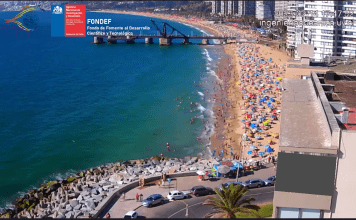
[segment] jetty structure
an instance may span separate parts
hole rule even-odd
[[[241,39],[239,36],[206,36],[190,35],[186,35],[169,24],[163,21],[163,30],[160,29],[155,22],[156,21],[150,20],[159,33],[159,35],[129,35],[125,36],[107,35],[93,35],[94,40],[92,44],[103,44],[105,38],[108,44],[116,44],[119,40],[124,41],[128,44],[134,44],[136,39],[145,39],[145,44],[153,44],[153,39],[158,37],[159,41],[159,45],[163,46],[167,46],[171,45],[173,39],[183,39],[182,45],[192,44],[188,39],[201,39],[201,45],[208,45],[210,40],[220,40],[220,44],[225,44],[233,42],[237,43],[240,42],[254,42],[254,40]],[[167,34],[167,26],[171,28],[172,30],[171,34]],[[178,33],[180,34],[174,34],[174,32]]]

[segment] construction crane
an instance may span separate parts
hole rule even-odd
[[[177,31],[180,34],[186,39],[188,39],[188,37],[184,34],[172,26],[165,22],[161,22],[163,23],[163,31],[160,30],[160,29],[155,22],[151,18],[150,20],[162,36],[162,37],[166,38],[167,36],[167,30],[166,26],[170,27],[172,30],[171,34],[168,35],[168,37],[172,35],[175,32],[173,31]]]
[[[162,33],[160,29],[156,24],[155,21],[154,22],[151,18],[150,20],[158,31],[159,31],[160,35],[164,36],[165,38],[165,34]]]

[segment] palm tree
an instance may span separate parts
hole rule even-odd
[[[250,205],[250,201],[255,201],[255,199],[251,197],[249,198],[241,198],[250,190],[240,185],[235,186],[232,184],[227,188],[222,186],[222,192],[215,188],[214,190],[219,197],[211,197],[204,202],[204,205],[210,205],[214,207],[214,212],[207,215],[206,217],[210,217],[217,213],[223,213],[229,218],[236,218],[238,213],[245,213],[250,214],[257,218],[261,218],[256,212],[252,211],[250,207],[242,206],[243,205]]]

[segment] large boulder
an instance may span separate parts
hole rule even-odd
[[[66,210],[68,211],[72,211],[73,209],[73,207],[69,204],[67,205],[66,206]]]
[[[88,199],[85,203],[87,207],[91,209],[92,210],[96,209],[95,208],[95,204],[93,199]]]
[[[95,195],[97,196],[93,196],[94,201],[99,202],[102,200],[102,195]]]
[[[74,207],[78,205],[79,203],[79,201],[77,200],[72,200],[69,202],[72,207]]]
[[[65,217],[66,216],[62,214],[58,214],[56,218],[59,219],[64,219]]]
[[[73,208],[75,212],[75,210],[80,210],[82,206],[82,204],[79,204]]]
[[[194,166],[193,166],[189,168],[190,171],[194,171],[198,169]]]
[[[160,164],[159,160],[155,159],[154,159],[152,160],[151,160],[153,164],[158,165]]]
[[[66,219],[67,218],[73,218],[74,217],[74,213],[75,212],[71,211],[65,214]]]
[[[91,194],[94,195],[98,195],[99,193],[99,191],[95,188],[91,190]]]
[[[79,210],[77,211],[75,211],[74,218],[78,218],[76,217],[81,216],[83,215],[83,212]]]

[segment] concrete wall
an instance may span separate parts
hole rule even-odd
[[[337,122],[330,104],[321,85],[318,77],[316,72],[313,71],[311,74],[311,77],[316,94],[320,104],[319,104],[322,108],[324,113],[322,117],[328,123],[331,135],[331,146],[334,147],[338,148],[339,147],[341,130]]]
[[[356,166],[356,162],[355,158],[356,152],[356,131],[343,130],[341,136],[340,146],[339,161],[337,171],[336,188],[333,197],[331,214],[332,218],[351,218],[356,216],[356,212],[355,208],[356,202],[356,171],[355,173]]]
[[[115,199],[121,196],[121,194],[135,188],[139,186],[139,181],[135,181],[128,184],[127,184],[121,188],[114,191],[109,194],[108,195],[96,208],[96,209],[89,213],[93,216],[93,218],[97,218],[101,215],[103,210]],[[172,178],[188,176],[197,176],[197,175],[196,171],[188,171],[190,172],[186,172],[171,174],[167,174],[167,178]],[[162,177],[160,176],[155,176],[153,177],[145,178],[146,183],[158,180]]]

